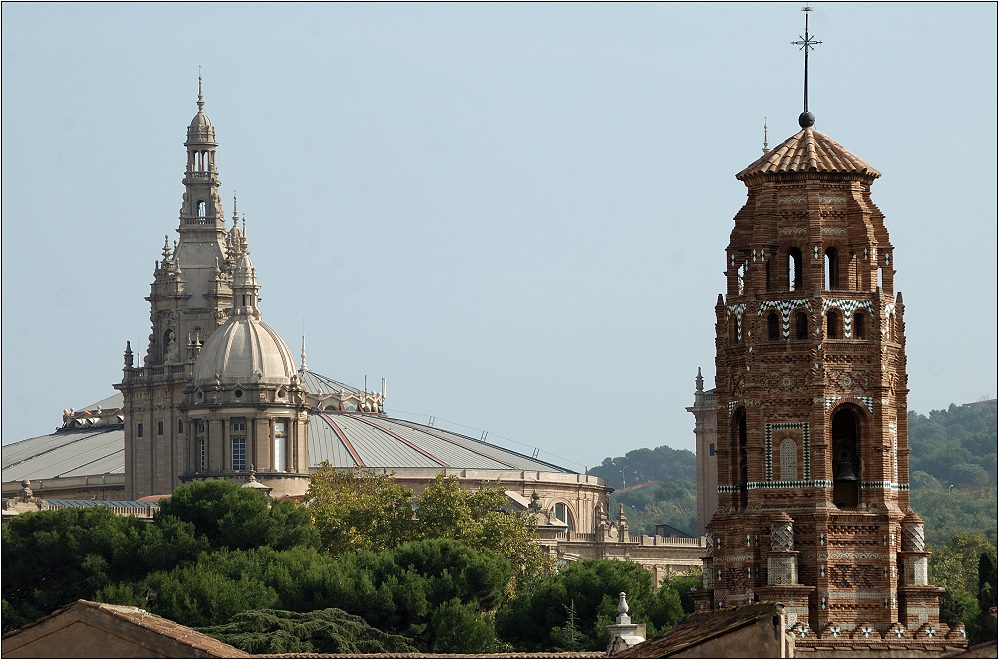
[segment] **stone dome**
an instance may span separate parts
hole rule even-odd
[[[240,314],[230,318],[227,323],[211,334],[198,355],[194,368],[195,386],[214,385],[217,374],[220,384],[268,384],[275,385],[288,384],[296,373],[296,366],[292,353],[284,339],[270,326],[255,316]]]
[[[209,118],[203,111],[199,110],[192,120],[188,128],[188,132],[203,131],[214,128]]]

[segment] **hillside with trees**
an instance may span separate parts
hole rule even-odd
[[[945,410],[935,410],[926,415],[910,411],[908,422],[910,451],[911,506],[926,520],[927,543],[942,545],[959,533],[977,533],[997,543],[997,444],[999,440],[996,399],[960,406],[952,404]],[[693,452],[663,446],[653,449],[636,449],[621,457],[607,458],[589,473],[605,478],[616,491],[612,496],[614,512],[618,503],[624,503],[632,530],[653,534],[656,524],[666,523],[688,532],[696,529],[696,486],[695,457]]]

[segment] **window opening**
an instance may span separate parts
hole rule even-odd
[[[775,312],[771,312],[767,317],[768,339],[772,341],[774,340],[778,340],[780,336],[780,325],[778,317]]]
[[[858,450],[859,432],[859,421],[855,413],[847,407],[839,409],[832,417],[831,431],[832,435],[833,485],[833,501],[838,508],[856,508],[859,502],[859,491],[861,472]]]
[[[286,461],[287,437],[287,426],[285,421],[277,421],[274,426],[274,450],[273,465],[275,471],[283,472],[287,470]]]
[[[746,417],[744,409],[741,409],[736,412],[733,429],[738,450],[739,464],[739,475],[738,479],[739,497],[740,506],[744,508],[748,505],[748,463],[747,440]]]
[[[803,281],[802,256],[800,249],[791,247],[788,251],[788,279],[790,291],[798,291],[803,289],[804,285]]]
[[[825,288],[831,290],[839,287],[839,272],[838,253],[835,247],[828,247],[825,252],[826,269],[825,272]]]
[[[853,325],[853,336],[857,339],[866,339],[865,314],[862,312],[858,312],[854,314]]]
[[[245,432],[246,428],[245,421],[241,420],[235,420],[231,422],[231,430],[232,434],[231,441],[231,464],[232,470],[241,472],[246,470],[246,439]]]
[[[795,317],[795,335],[797,340],[804,340],[808,339],[808,316],[803,312],[798,312]]]
[[[574,531],[574,524],[571,513],[568,506],[564,503],[555,503],[554,512],[556,518],[567,525],[567,531],[571,532]]]
[[[834,310],[829,310],[827,314],[827,339],[834,339],[839,338],[839,314]]]

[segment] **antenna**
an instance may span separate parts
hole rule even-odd
[[[810,50],[814,50],[814,46],[823,43],[814,39],[809,35],[808,28],[808,14],[814,10],[809,6],[804,6],[801,11],[805,13],[805,29],[804,36],[799,35],[799,41],[792,41],[792,45],[800,46],[799,50],[804,52],[804,109],[802,113],[799,117],[799,124],[803,129],[814,125],[814,115],[808,111],[808,54]]]

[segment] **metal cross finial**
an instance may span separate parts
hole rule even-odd
[[[804,128],[814,124],[814,117],[809,115],[808,106],[808,54],[810,50],[814,50],[814,46],[823,43],[816,40],[809,35],[808,28],[808,13],[814,10],[811,6],[806,6],[801,9],[805,14],[805,29],[804,36],[799,35],[799,41],[792,41],[792,45],[798,45],[800,50],[804,51],[804,109],[802,115],[799,119],[799,123]]]

